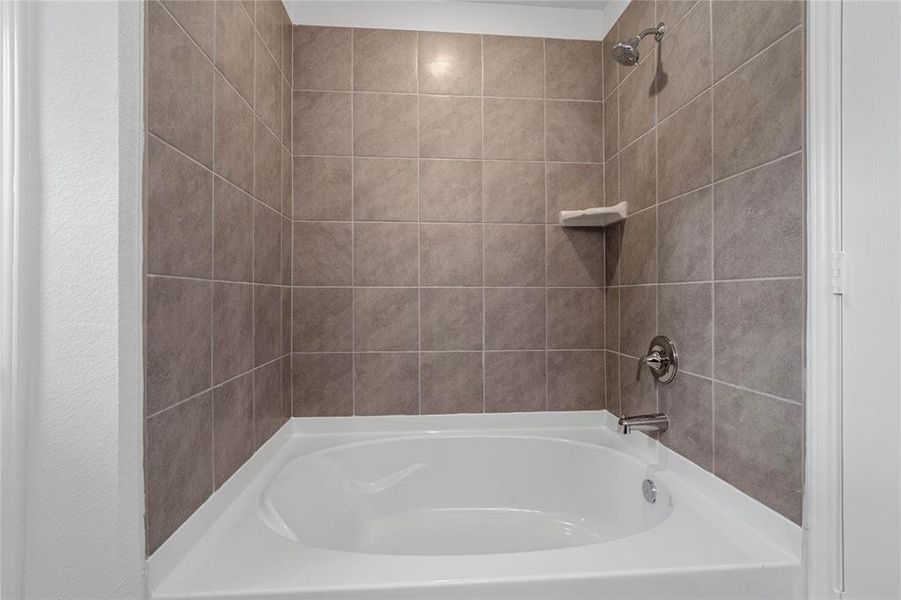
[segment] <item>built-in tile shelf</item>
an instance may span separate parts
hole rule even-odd
[[[595,207],[579,210],[560,211],[559,220],[560,225],[566,227],[604,227],[616,223],[625,219],[627,212],[627,202],[623,201],[613,206],[607,207]]]

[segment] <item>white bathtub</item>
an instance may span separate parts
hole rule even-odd
[[[800,528],[643,435],[622,436],[611,430],[615,420],[607,413],[548,414],[293,420],[229,481],[149,560],[154,598],[800,598]],[[646,479],[656,487],[656,501],[648,503],[642,491]]]

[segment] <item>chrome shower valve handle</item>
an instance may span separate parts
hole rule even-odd
[[[675,377],[678,370],[678,356],[674,342],[665,336],[657,336],[651,341],[647,354],[639,358],[636,375],[636,381],[640,381],[642,367],[646,365],[657,380],[664,384],[670,383]]]

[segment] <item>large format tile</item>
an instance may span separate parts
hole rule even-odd
[[[254,201],[251,197],[222,179],[216,178],[214,182],[214,208],[213,233],[215,244],[213,250],[213,277],[220,280],[245,281],[252,281],[253,258],[253,207]]]
[[[212,374],[214,383],[218,383],[250,370],[253,365],[254,340],[253,333],[254,318],[253,307],[253,286],[248,284],[216,283],[213,286],[212,333]]]
[[[352,227],[351,223],[313,222],[296,222],[293,226],[293,285],[310,286],[351,285],[353,278],[353,248]]]
[[[635,357],[644,356],[652,339],[656,334],[656,286],[631,286],[620,289],[620,352]]]
[[[621,228],[622,239],[618,265],[622,284],[627,285],[652,283],[656,282],[657,274],[656,242],[657,226],[656,210],[652,208],[630,216],[624,223]]]
[[[350,220],[352,213],[353,186],[352,181],[352,159],[341,157],[293,157],[293,218],[301,220]]]
[[[248,192],[253,192],[253,151],[254,115],[250,107],[221,75],[217,73],[215,79],[215,142],[213,164],[216,173]]]
[[[547,120],[547,160],[554,161],[587,162],[602,162],[604,158],[603,137],[603,119],[602,104],[598,102],[548,101],[546,110]]]
[[[657,127],[658,181],[658,199],[663,201],[698,188],[711,182],[711,126],[712,110],[711,95],[708,91],[697,98],[663,122]]]
[[[255,0],[253,18],[264,45],[262,51],[272,55],[280,70],[283,63],[282,48],[282,36],[280,31],[282,19],[286,17],[281,0]]]
[[[289,416],[282,395],[282,370],[281,361],[274,361],[253,370],[254,416],[254,434],[255,444],[257,449],[270,438],[282,426]]]
[[[546,219],[547,223],[558,223],[560,210],[577,210],[593,207],[604,206],[604,169],[602,164],[583,164],[549,163],[547,167],[547,212]]]
[[[347,91],[351,89],[352,75],[352,32],[351,28],[303,26],[295,26],[293,36],[293,84],[295,89],[320,90],[334,90]]]
[[[353,347],[353,290],[349,288],[295,288],[293,292],[292,307],[292,348],[294,352],[330,352],[351,351]]]
[[[424,96],[419,96],[419,155],[423,157],[442,158],[482,158],[482,110],[480,98],[445,96]]]
[[[602,45],[599,41],[579,40],[547,39],[545,43],[546,61],[546,93],[548,98],[598,100],[603,100]]]
[[[260,37],[255,36],[256,44],[254,52],[254,106],[257,113],[270,130],[281,133],[281,74],[271,55],[267,51]]]
[[[795,401],[802,401],[804,333],[804,304],[803,285],[800,279],[719,283],[715,284],[715,379]]]
[[[482,86],[482,63],[481,36],[469,34],[420,32],[419,37],[419,92],[431,94],[447,94],[480,95]]]
[[[478,350],[482,349],[483,315],[483,292],[481,288],[457,288],[442,287],[420,289],[421,343],[421,350]]]
[[[212,412],[214,481],[217,488],[223,484],[234,472],[250,458],[254,451],[253,421],[253,377],[250,372],[236,379],[232,380],[213,390],[212,395]]]
[[[545,208],[545,164],[538,162],[486,161],[483,164],[483,177],[482,188],[484,199],[484,221],[489,222],[522,223],[541,223]]]
[[[254,130],[254,145],[253,149],[254,157],[254,193],[255,197],[276,211],[281,211],[281,171],[282,149],[278,139],[260,120],[256,118]]]
[[[206,1],[166,0],[162,3],[172,14],[177,21],[208,56],[212,57],[213,43],[213,11],[214,3]]]
[[[630,214],[651,206],[657,202],[657,162],[656,139],[654,133],[650,132],[637,140],[622,150],[618,156],[619,174],[619,191],[622,201],[628,202],[628,210]]]
[[[165,144],[152,137],[148,140],[147,252],[147,269],[149,273],[202,277],[210,277],[212,270],[212,227],[213,177],[210,172]]]
[[[547,396],[546,351],[528,352],[489,352],[485,354],[485,412],[521,412],[545,410]]]
[[[605,336],[604,323],[605,316],[604,305],[604,293],[603,289],[578,288],[552,288],[547,290],[547,348],[562,349],[603,349]]]
[[[659,409],[667,414],[670,420],[670,427],[666,432],[660,435],[659,440],[670,448],[703,468],[713,471],[713,410],[712,381],[692,376],[685,373],[680,373],[670,384],[659,386]]]
[[[605,348],[609,350],[618,351],[619,347],[620,332],[619,325],[620,297],[620,289],[616,288],[605,288],[605,319],[604,323],[605,333]]]
[[[618,65],[613,57],[612,50],[615,44],[620,42],[618,30],[619,26],[618,23],[614,23],[602,42],[602,55],[604,94],[605,101],[609,102],[612,95],[619,83],[619,77]]]
[[[659,44],[660,62],[663,74],[659,79],[657,99],[659,116],[662,120],[711,85],[710,18],[710,3],[705,1],[697,3],[685,19],[673,30],[671,29]],[[668,27],[672,22],[664,21]]]
[[[589,229],[567,228],[556,225],[547,225],[546,230],[547,260],[547,284],[553,286],[601,286],[604,282],[604,233]]]
[[[620,399],[620,363],[621,357],[613,352],[608,351],[604,353],[605,355],[605,383],[606,409],[615,416],[619,416],[623,414]]]
[[[293,150],[295,154],[347,156],[351,155],[353,138],[352,125],[352,95],[348,93],[330,92],[293,92]]]
[[[481,161],[429,160],[421,160],[419,164],[420,179],[419,196],[422,221],[480,222],[482,217],[482,177],[483,167]]]
[[[486,225],[484,247],[484,284],[490,286],[536,286],[545,284],[545,234],[543,225]]]
[[[803,476],[803,410],[800,406],[717,383],[715,387],[715,474],[797,523],[801,522]]]
[[[415,288],[360,288],[354,289],[354,315],[355,351],[408,351],[417,350],[419,346],[419,290]]]
[[[656,122],[656,115],[657,55],[656,49],[651,50],[644,46],[641,51],[642,56],[640,65],[633,68],[626,79],[621,83],[618,90],[619,98],[620,128],[619,132],[620,146],[625,146],[650,129]],[[648,37],[643,44],[649,44]]]
[[[211,322],[212,300],[211,283],[195,280],[149,277],[146,281],[146,298],[145,413],[150,415],[208,388],[211,383]]]
[[[712,333],[713,329],[712,292],[711,283],[696,284],[663,285],[658,288],[658,329],[660,334],[668,336],[677,344],[680,369],[708,377],[712,376]]]
[[[283,354],[282,343],[283,336],[281,319],[283,314],[282,295],[282,288],[276,286],[254,285],[253,289],[254,295],[254,316],[253,333],[254,343],[253,347],[254,367],[277,358]]]
[[[421,414],[479,413],[483,412],[483,400],[482,385],[483,379],[482,354],[478,352],[447,352],[421,354],[420,363],[421,391]]]
[[[417,161],[412,159],[390,159],[360,158],[354,160],[353,179],[353,212],[355,220],[402,221],[417,221],[419,213],[418,170]]]
[[[353,35],[353,90],[364,91],[395,92],[417,92],[417,33],[412,31],[376,29],[355,29]]]
[[[716,180],[742,171],[800,149],[804,134],[803,36],[800,30],[786,37],[731,75],[716,84],[713,91],[714,131],[713,137],[714,159],[714,176]]]
[[[420,229],[421,284],[427,286],[481,286],[483,265],[482,252],[482,224],[421,224]]]
[[[604,160],[608,162],[619,150],[619,96],[613,93],[604,103],[603,107],[604,123]]]
[[[419,356],[415,353],[368,353],[354,354],[355,415],[419,414]]]
[[[486,288],[485,293],[485,345],[487,350],[545,349],[546,341],[546,293],[544,288]]]
[[[213,450],[211,394],[207,393],[175,407],[146,421],[145,456],[147,548],[148,554],[153,552],[213,493]]]
[[[647,367],[642,366],[641,378],[636,378],[637,359],[619,355],[619,382],[620,410],[622,415],[640,415],[658,412],[657,390],[659,386]]]
[[[354,227],[354,249],[353,284],[360,286],[392,286],[401,285],[414,286],[419,283],[418,251],[419,237],[418,225],[414,223],[357,223]]]
[[[485,98],[483,102],[483,119],[484,159],[532,160],[545,160],[545,109],[543,100],[537,100],[494,98]]]
[[[713,63],[714,79],[718,80],[802,22],[802,2],[795,0],[772,2],[764,0],[752,0],[741,2],[712,2],[713,46],[716,50]]]
[[[804,224],[804,168],[802,155],[798,154],[721,182],[714,187],[715,223],[715,278],[720,279],[787,276],[799,276],[803,274]]]
[[[282,252],[281,241],[281,218],[278,213],[258,202],[254,202],[253,210],[254,238],[254,281],[260,283],[277,284],[281,283],[281,256]]]
[[[505,36],[487,36],[483,37],[484,91],[485,96],[524,97],[542,98],[544,94],[544,40],[537,38]]]
[[[293,416],[304,417],[335,416],[349,416],[353,414],[353,355],[349,353],[325,353],[321,354],[294,354],[292,358]]]
[[[659,281],[664,282],[675,282],[705,280],[711,279],[712,246],[712,219],[711,188],[707,187],[695,192],[662,204],[658,208],[658,241]]]
[[[217,2],[215,12],[215,64],[248,103],[253,103],[254,61],[254,28],[250,17],[238,2]],[[149,53],[151,57],[155,52],[151,49]]]
[[[395,94],[355,93],[353,100],[353,148],[356,156],[413,157],[418,156],[417,141],[417,113],[418,97],[414,94]]]
[[[604,351],[549,351],[547,367],[548,389],[547,410],[601,410],[605,405],[605,372]]]

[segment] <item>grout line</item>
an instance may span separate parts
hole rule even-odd
[[[715,135],[715,121],[714,100],[715,90],[713,83],[713,9],[712,0],[708,0],[708,8],[709,26],[708,30],[709,74],[711,84],[710,145],[711,143],[710,166],[711,181],[714,177]],[[716,330],[715,285],[711,285],[710,293],[711,307],[711,376],[716,377],[716,353],[715,348]],[[716,473],[716,426],[715,403],[715,385],[711,385],[710,397],[711,407],[711,472]],[[711,280],[715,280],[715,229],[715,197],[716,189],[714,186],[711,191],[710,203],[711,217],[711,269],[710,276]]]
[[[548,229],[545,225],[544,234],[544,261],[545,295],[545,411],[550,406],[549,391],[549,355],[548,351],[549,341],[549,319],[548,290],[547,286],[548,278],[548,246],[547,241]],[[547,154],[547,61],[546,40],[542,37],[542,57],[544,102],[543,106],[544,126],[543,133],[545,166],[544,173],[545,221],[547,221],[548,207],[547,180],[547,170],[546,166]]]
[[[520,163],[543,164],[578,165],[601,165],[606,164],[602,161],[567,161],[516,159],[494,158],[462,158],[442,157],[392,156],[370,155],[362,155],[314,154],[304,154],[291,154],[292,158],[326,158],[347,159],[356,158],[364,160],[406,160],[410,161],[419,159],[425,161],[469,162],[478,163],[494,162],[501,163]]]
[[[351,156],[350,161],[351,179],[351,284],[351,324],[352,340],[351,347],[354,352],[351,357],[352,371],[352,386],[351,390],[352,400],[352,408],[351,415],[357,416],[356,397],[357,380],[356,341],[356,305],[355,272],[355,232],[356,224],[355,211],[356,199],[355,186],[356,180],[355,165],[356,159],[354,139],[354,101],[351,93],[350,112],[351,123],[350,128],[350,140]],[[355,29],[351,27],[350,32],[351,41],[350,46],[350,55],[351,73],[350,90],[354,89],[353,64]]]
[[[420,52],[420,32],[416,31],[415,65],[416,91],[416,136],[417,160],[416,164],[417,170],[417,293],[417,352],[418,414],[422,415],[422,356],[421,352],[422,342],[422,313],[421,290],[422,276],[421,272],[422,254],[421,236],[422,230],[421,173],[421,138],[420,134],[421,122],[421,96],[419,72]]]
[[[487,373],[486,332],[486,319],[485,267],[486,257],[485,248],[486,234],[485,230],[486,216],[484,188],[485,169],[484,160],[480,160],[481,166],[480,187],[482,203],[481,210],[481,255],[482,261],[481,276],[482,324],[481,331],[482,385],[482,412],[487,413]],[[484,35],[479,35],[480,51],[480,93],[482,97],[480,101],[480,123],[481,127],[480,138],[483,159],[485,146],[485,122],[484,99],[485,84],[484,45]]]

